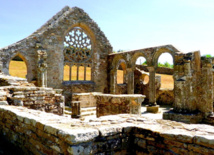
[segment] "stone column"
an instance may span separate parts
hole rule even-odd
[[[116,92],[116,74],[117,70],[111,70],[110,73],[110,94],[115,94]]]
[[[72,101],[71,104],[72,109],[72,113],[71,117],[74,118],[80,118],[81,117],[80,110],[80,106],[81,108],[80,103],[80,101]]]
[[[38,71],[38,81],[37,79],[38,83],[38,86],[41,87],[47,87],[47,61],[46,63],[47,55],[46,50],[37,50],[38,58],[38,65],[37,63],[38,67],[37,65]]]
[[[127,80],[128,78],[127,85],[127,93],[130,94],[134,94],[134,72],[132,68],[127,68],[127,77],[128,75]]]
[[[147,105],[147,112],[156,113],[158,112],[159,108],[159,107],[156,103],[156,95],[155,80],[155,68],[152,66],[148,67],[147,67],[149,71],[149,105]]]
[[[209,116],[213,114],[213,77],[212,77],[213,75],[211,59],[206,59],[202,61],[202,67],[201,86],[203,93],[201,95],[201,102],[199,108],[199,110],[203,113],[205,117]]]
[[[2,73],[3,68],[3,64],[0,60],[0,73]]]

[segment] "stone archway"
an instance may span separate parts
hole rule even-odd
[[[27,79],[29,71],[29,65],[27,59],[19,52],[18,52],[14,54],[8,62],[8,71],[10,75],[19,77],[24,78],[26,78]]]
[[[122,62],[123,66],[122,67],[125,72],[124,81],[126,84],[127,82],[127,64],[124,57],[122,55],[118,55],[115,57],[114,58],[112,62],[112,66],[110,72],[110,93],[114,94],[117,93],[117,71],[119,67],[121,64]]]

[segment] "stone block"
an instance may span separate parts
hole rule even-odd
[[[80,110],[81,104],[80,106],[80,101],[72,101],[71,104],[72,109],[72,113],[71,117],[74,118],[80,118],[81,117]]]
[[[0,105],[8,105],[8,102],[6,101],[0,101]]]
[[[152,113],[158,113],[159,111],[159,105],[152,106],[148,105],[146,107],[146,111]]]

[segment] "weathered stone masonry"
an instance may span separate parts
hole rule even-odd
[[[141,117],[131,116],[126,114],[122,114],[117,116],[106,116],[91,120],[89,122],[85,122],[75,119],[71,119],[66,117],[54,115],[49,113],[41,112],[33,110],[28,110],[24,107],[4,106],[0,106],[0,132],[10,141],[15,145],[23,149],[26,154],[32,153],[33,154],[97,154],[101,153],[114,154],[193,154],[214,154],[214,127],[209,125],[199,124],[198,125],[179,123],[173,121],[161,120],[157,120]]]
[[[72,92],[85,92],[92,91],[103,92],[108,90],[107,85],[107,55],[112,52],[112,48],[107,39],[103,33],[99,28],[95,22],[82,10],[78,8],[74,7],[74,8],[65,7],[38,30],[28,37],[14,44],[4,48],[0,50],[0,58],[3,63],[3,72],[8,75],[9,64],[12,58],[18,55],[23,59],[27,66],[27,78],[29,82],[34,81],[40,82],[41,80],[38,75],[39,74],[38,65],[38,51],[44,50],[47,54],[47,86],[57,89],[64,89],[64,94],[66,98],[66,101],[71,99],[70,97]],[[71,81],[63,81],[64,55],[64,40],[67,33],[75,27],[80,27],[90,37],[93,51],[91,69],[92,73],[93,73],[91,82],[79,81],[78,82],[81,86],[77,85]]]

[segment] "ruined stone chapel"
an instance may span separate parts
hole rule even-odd
[[[191,123],[198,123],[205,122],[210,124],[214,124],[213,109],[214,94],[213,79],[214,79],[213,72],[214,59],[200,56],[200,51],[196,51],[187,53],[183,53],[171,45],[165,45],[124,52],[113,53],[113,49],[109,41],[96,23],[82,9],[75,7],[71,8],[66,6],[42,26],[32,34],[26,38],[6,47],[0,49],[0,69],[2,73],[0,88],[1,95],[0,100],[12,105],[21,105],[33,109],[40,109],[44,108],[44,111],[56,113],[62,115],[64,108],[64,104],[70,106],[72,101],[80,101],[81,107],[97,106],[97,117],[111,114],[128,113],[141,114],[140,107],[143,100],[147,101],[147,111],[157,113],[159,107],[157,103],[158,98],[157,94],[164,91],[159,89],[160,77],[155,75],[158,67],[158,59],[162,53],[168,53],[172,56],[174,68],[173,70],[174,88],[171,92],[167,92],[161,94],[171,96],[164,101],[173,103],[173,110],[163,114],[163,118],[171,120],[181,121]],[[26,83],[24,86],[16,83],[24,80],[19,78],[15,79],[9,76],[9,63],[16,57],[21,58],[25,63],[27,67]],[[146,68],[148,72],[149,78],[148,84],[142,83],[145,73],[138,68],[135,61],[140,57],[144,57],[147,62]],[[123,83],[117,84],[117,69],[123,70]],[[119,102],[122,109],[113,105]],[[122,102],[128,102],[123,108]],[[137,104],[137,107],[131,107],[130,104],[134,105]],[[65,74],[69,76],[65,79]],[[102,103],[110,104],[108,106]],[[67,72],[64,71],[67,67]],[[130,109],[125,109],[129,106]]]

